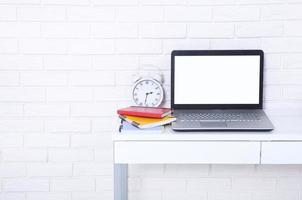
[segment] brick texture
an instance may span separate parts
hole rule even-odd
[[[164,87],[169,94],[170,81],[170,52],[175,49],[263,49],[265,53],[265,107],[271,117],[290,114],[301,115],[302,107],[302,11],[302,2],[297,0],[118,0],[0,0],[0,171],[0,200],[112,200],[112,152],[111,133],[116,131],[119,121],[115,114],[116,108],[131,104],[130,92],[133,74],[137,72],[148,73],[159,69],[164,75]],[[259,166],[251,165],[132,165],[129,170],[129,200],[180,200],[184,199],[201,200],[240,199],[249,200],[301,200],[302,178],[302,166],[274,165]],[[165,105],[169,105],[170,94],[167,95]],[[282,108],[281,113],[275,110]]]

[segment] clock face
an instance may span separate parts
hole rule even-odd
[[[134,85],[132,93],[134,102],[138,105],[141,106],[156,107],[160,105],[163,99],[163,89],[160,83],[154,80],[150,79],[142,79],[138,81]]]

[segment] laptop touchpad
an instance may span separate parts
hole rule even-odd
[[[227,124],[224,122],[200,122],[201,127],[207,127],[211,128],[220,127],[218,128],[223,127],[227,127]]]

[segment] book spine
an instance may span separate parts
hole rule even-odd
[[[117,113],[120,115],[125,115],[138,116],[143,117],[158,118],[162,118],[162,115],[158,114],[149,113],[145,113],[132,111],[118,111]]]

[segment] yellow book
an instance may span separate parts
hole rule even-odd
[[[124,115],[119,115],[120,118],[126,121],[136,127],[143,129],[145,129],[154,127],[168,124],[176,120],[176,118],[170,115],[160,119],[156,118],[150,118],[134,116]]]

